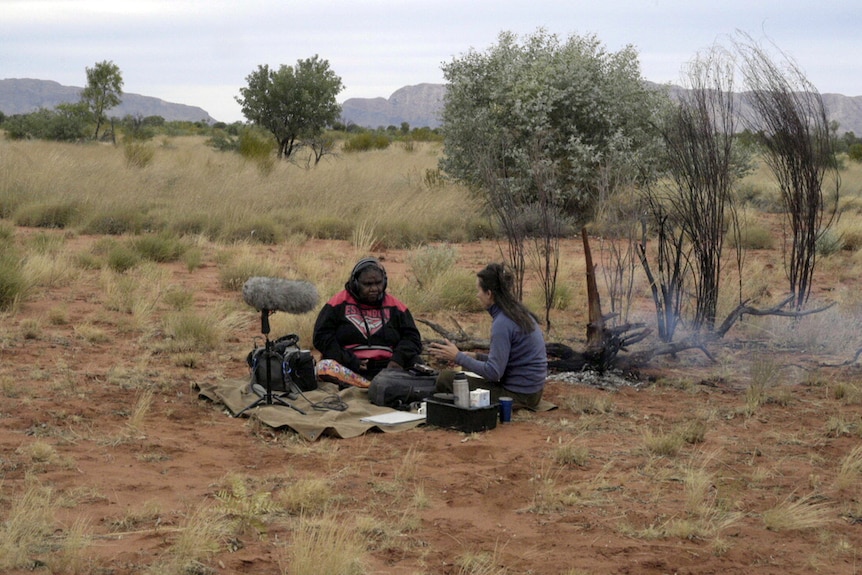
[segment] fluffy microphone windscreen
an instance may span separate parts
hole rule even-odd
[[[280,311],[292,314],[303,314],[316,308],[318,301],[318,293],[314,284],[305,281],[263,277],[252,277],[247,280],[243,286],[242,291],[244,302],[258,310]]]

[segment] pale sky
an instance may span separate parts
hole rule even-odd
[[[510,31],[524,37],[542,28],[562,38],[594,34],[613,53],[630,44],[638,51],[643,77],[654,82],[678,82],[685,62],[717,43],[728,45],[737,31],[745,32],[758,41],[769,41],[793,58],[820,92],[862,96],[862,3],[857,0],[588,0],[279,0],[0,0],[0,78],[29,78],[56,81],[63,85],[82,86],[86,83],[85,68],[107,59],[118,65],[124,80],[124,91],[203,108],[218,121],[244,120],[235,99],[249,74],[264,64],[277,68],[318,54],[342,80],[346,88],[337,98],[339,102],[352,97],[388,97],[400,87],[423,83],[445,83],[440,66],[472,50],[484,51],[496,43],[500,31]]]

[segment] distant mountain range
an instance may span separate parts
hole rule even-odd
[[[371,128],[397,126],[406,121],[412,127],[439,127],[440,121],[439,116],[446,90],[446,84],[421,84],[413,86],[406,86],[394,92],[389,99],[381,98],[351,98],[342,103],[342,117],[344,121]],[[850,97],[837,94],[821,94],[830,121],[838,121],[840,133],[851,131],[858,136],[862,136],[862,96]],[[674,86],[670,91],[671,98],[679,98],[685,89]],[[743,93],[739,109],[745,109],[746,105]],[[647,83],[651,86],[658,88],[659,84]]]
[[[342,121],[369,128],[395,126],[399,128],[404,121],[412,128],[428,127],[435,128],[440,126],[440,115],[446,90],[446,84],[423,83],[398,89],[388,98],[349,98],[342,103]],[[82,88],[65,86],[53,81],[28,79],[0,79],[0,111],[7,115],[33,112],[41,107],[52,108],[61,103],[78,102]],[[160,99],[136,94],[124,93],[121,105],[109,111],[110,116],[160,116],[169,121],[203,121],[214,124],[215,120],[203,108],[166,102]],[[839,122],[839,133],[851,131],[858,136],[862,136],[862,96],[849,97],[837,94],[822,94],[830,121]],[[682,88],[674,87],[671,91],[671,97],[678,97],[683,92]]]
[[[73,103],[79,101],[82,87],[65,86],[53,81],[30,79],[2,79],[0,83],[0,111],[7,115],[32,113],[40,108],[52,109],[62,103]],[[169,121],[185,121],[214,123],[215,121],[206,111],[199,107],[167,102],[157,98],[124,92],[120,105],[108,111],[110,117],[139,116],[160,116]]]

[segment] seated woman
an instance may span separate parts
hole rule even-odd
[[[368,257],[356,263],[343,290],[334,295],[322,308],[316,320],[313,336],[313,346],[322,354],[317,366],[318,378],[337,383],[340,387],[353,386],[367,388],[374,377],[386,368],[408,369],[413,366],[422,349],[421,336],[406,305],[387,292],[387,275],[379,260]]]
[[[463,352],[454,344],[447,340],[443,343],[432,343],[429,347],[430,354],[438,359],[452,362],[484,378],[486,382],[476,383],[471,380],[470,389],[482,387],[490,390],[491,401],[495,402],[502,396],[513,397],[513,406],[535,409],[541,400],[547,373],[547,356],[544,338],[535,316],[513,296],[514,276],[500,264],[490,264],[477,274],[478,299],[492,317],[489,354]],[[440,379],[440,391],[452,392]]]

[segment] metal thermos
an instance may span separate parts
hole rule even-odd
[[[456,372],[453,382],[453,390],[455,397],[455,405],[462,408],[470,408],[470,393],[468,380],[466,376],[463,372]]]

